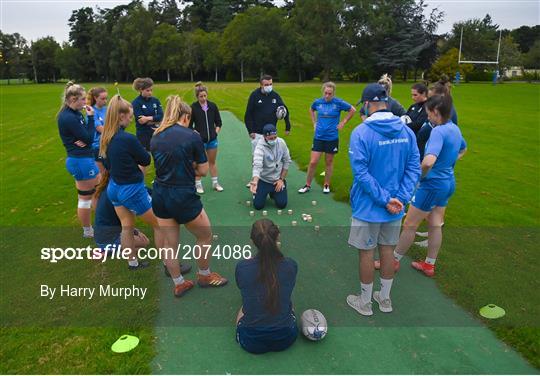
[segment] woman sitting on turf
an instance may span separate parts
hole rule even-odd
[[[130,251],[128,263],[130,271],[148,266],[147,260],[139,263],[135,248],[134,228],[136,216],[140,216],[142,220],[154,228],[154,238],[157,247],[162,247],[162,237],[157,220],[152,210],[151,198],[144,183],[144,177],[140,166],[148,166],[150,162],[150,156],[135,136],[124,130],[131,122],[133,115],[132,105],[118,95],[114,95],[110,101],[106,116],[105,124],[101,138],[99,155],[110,167],[110,177],[107,189],[107,194],[113,205],[122,225],[121,240],[122,248]]]
[[[60,136],[67,153],[66,168],[75,180],[75,184],[78,194],[78,201],[77,212],[78,218],[83,228],[83,237],[92,239],[94,233],[91,222],[92,197],[95,191],[95,187],[99,180],[99,171],[94,159],[94,154],[92,150],[92,143],[94,139],[94,111],[92,107],[85,105],[86,100],[84,88],[69,81],[66,86],[62,98],[62,105],[57,115],[58,127]],[[85,108],[87,116],[86,120],[80,111]]]
[[[443,222],[445,209],[455,190],[454,165],[466,152],[466,143],[458,127],[450,120],[452,105],[452,100],[450,96],[435,95],[429,98],[425,105],[429,120],[434,126],[425,149],[425,156],[422,161],[422,177],[407,213],[399,241],[394,251],[394,256],[398,263],[406,252],[407,252],[414,240],[416,230],[421,222],[427,218],[429,229],[427,258],[423,261],[416,261],[412,263],[412,267],[431,277],[435,275],[435,263],[442,241],[442,234],[441,223]]]
[[[212,231],[210,221],[195,190],[195,176],[205,176],[208,171],[208,161],[200,135],[189,127],[191,115],[191,107],[182,101],[178,95],[174,95],[167,98],[167,104],[163,120],[150,141],[150,147],[154,162],[156,173],[154,181],[152,197],[152,206],[156,214],[159,225],[163,228],[165,247],[177,250],[179,241],[180,225],[184,225],[196,238],[196,244],[202,250],[197,260],[199,270],[197,274],[197,282],[200,287],[220,287],[226,285],[228,280],[217,273],[210,271],[208,250],[212,241]],[[180,297],[193,287],[194,283],[190,280],[185,280],[181,273],[177,260],[168,251],[165,260],[166,266],[175,286],[173,292],[176,297]]]
[[[262,219],[253,223],[251,231],[251,239],[259,251],[254,258],[240,261],[236,267],[236,282],[242,296],[242,306],[238,313],[236,321],[237,327],[236,339],[242,348],[251,353],[259,354],[271,351],[282,351],[291,346],[297,338],[298,330],[292,304],[291,297],[295,285],[298,266],[293,259],[284,257],[278,246],[279,236],[279,229],[273,222],[267,219]]]
[[[287,189],[285,180],[291,160],[290,154],[287,145],[283,139],[277,137],[277,130],[274,124],[266,124],[263,128],[263,138],[258,141],[254,151],[253,160],[252,179],[250,183],[250,189],[254,196],[253,202],[255,209],[259,210],[264,208],[267,196],[270,195],[279,209],[285,208],[288,200],[287,195]]]

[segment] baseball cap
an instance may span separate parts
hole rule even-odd
[[[363,103],[367,101],[372,102],[378,102],[382,101],[386,102],[388,101],[388,97],[385,87],[377,83],[373,83],[367,85],[363,90],[361,99],[356,103],[358,104]]]
[[[275,135],[277,134],[277,130],[275,125],[270,123],[263,126],[263,135],[267,136],[271,135]]]

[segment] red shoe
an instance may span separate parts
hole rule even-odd
[[[205,276],[198,273],[197,274],[197,282],[200,287],[220,287],[226,285],[229,281],[215,272],[211,272],[210,275]]]
[[[400,262],[398,260],[394,259],[394,272],[397,272],[399,270],[400,266]],[[374,267],[376,270],[380,270],[380,260],[374,260]]]
[[[182,284],[178,285],[176,285],[174,289],[174,293],[175,297],[180,297],[182,296],[188,291],[194,287],[194,285],[193,281],[189,280],[184,280],[184,282]]]
[[[431,277],[433,277],[435,273],[435,265],[433,265],[429,264],[424,261],[413,261],[411,264],[412,267],[417,270],[423,272],[426,276]]]

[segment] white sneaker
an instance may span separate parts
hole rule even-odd
[[[427,248],[428,246],[428,239],[424,239],[426,240],[415,242],[414,244],[422,248]]]
[[[348,305],[354,309],[359,313],[362,315],[367,316],[372,316],[373,314],[372,307],[372,303],[371,302],[365,303],[364,304],[359,295],[349,295],[346,300],[347,300]]]
[[[386,313],[388,313],[392,312],[392,304],[391,299],[387,299],[381,300],[380,293],[380,291],[375,291],[373,294],[373,299],[378,303],[380,311]]]
[[[251,181],[250,181],[246,184],[246,188],[251,188]]]
[[[93,238],[94,236],[94,231],[93,227],[91,227],[87,229],[85,228],[83,228],[83,238]]]
[[[222,192],[224,190],[222,186],[218,183],[214,183],[213,185],[213,189],[218,192]]]
[[[416,232],[416,235],[422,237],[426,238],[427,236],[428,238],[428,232]]]
[[[197,194],[204,194],[204,189],[202,185],[203,184],[196,184],[196,188]]]
[[[330,193],[330,189],[328,184],[325,184],[323,188],[323,193],[326,194]]]
[[[310,186],[306,184],[305,186],[299,189],[298,188],[298,193],[303,194],[309,192],[311,190],[311,186]]]

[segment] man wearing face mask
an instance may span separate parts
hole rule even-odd
[[[249,98],[245,114],[245,123],[252,145],[253,152],[258,142],[262,138],[263,128],[266,124],[271,124],[276,125],[278,120],[276,115],[276,111],[279,106],[286,106],[278,93],[273,90],[273,81],[271,75],[262,75],[260,82],[260,87],[252,92]],[[289,112],[287,107],[287,114],[284,119],[286,126],[286,130],[285,134],[288,135],[291,127],[289,117]]]
[[[266,124],[263,128],[263,138],[260,139],[254,150],[252,180],[250,184],[250,190],[254,195],[253,206],[258,210],[264,208],[268,194],[273,199],[277,208],[282,209],[286,207],[287,203],[287,193],[285,177],[286,177],[291,160],[290,154],[287,145],[283,139],[277,137],[277,130],[274,124]]]

